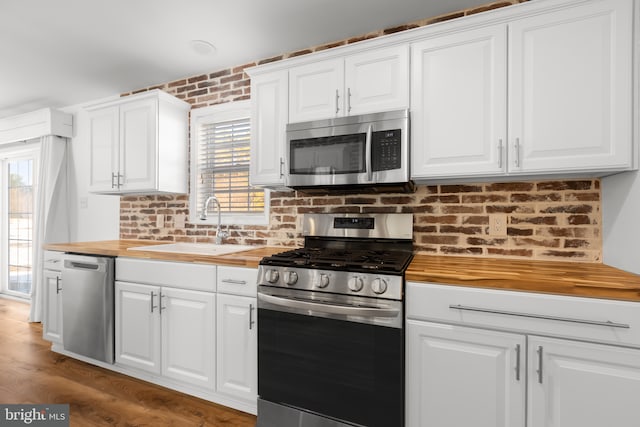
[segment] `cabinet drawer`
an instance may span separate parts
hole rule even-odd
[[[62,266],[62,257],[65,253],[61,252],[44,250],[44,256],[43,265],[44,269],[49,270],[60,271]]]
[[[198,290],[210,292],[216,292],[216,265],[211,265],[137,259],[117,257],[116,262],[116,280],[121,281],[162,286],[170,286],[178,288]]]
[[[407,286],[406,301],[408,318],[488,328],[614,344],[640,347],[640,304],[632,302],[510,291],[472,288],[467,287],[409,282]]]
[[[223,266],[218,266],[217,283],[217,291],[220,293],[224,293],[250,296],[255,297],[257,293],[257,270],[250,268],[231,267]]]

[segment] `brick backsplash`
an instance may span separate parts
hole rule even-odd
[[[303,242],[300,226],[301,215],[307,213],[412,213],[414,217],[414,246],[417,253],[447,255],[456,255],[601,262],[601,236],[600,181],[596,179],[579,180],[468,184],[460,185],[418,185],[415,193],[363,195],[307,195],[298,191],[272,192],[271,197],[270,220],[268,226],[231,226],[229,242],[233,243],[278,246],[301,246]],[[188,222],[188,196],[154,196],[129,196],[121,198],[121,238],[199,242],[214,242],[215,228]],[[489,214],[506,214],[507,226],[505,237],[489,235]],[[175,228],[176,215],[186,215],[187,220],[183,228]],[[165,214],[165,227],[160,229],[156,227],[156,214]]]
[[[600,181],[596,179],[576,180],[446,185],[418,185],[415,193],[408,194],[350,195],[307,195],[295,191],[271,193],[270,221],[268,226],[231,226],[229,242],[233,243],[290,247],[303,245],[303,239],[300,233],[301,214],[335,212],[365,213],[386,212],[414,213],[414,245],[416,253],[594,262],[601,262],[602,243],[601,238]],[[249,67],[345,45],[388,34],[522,2],[518,0],[493,2],[479,7],[421,20],[404,25],[273,57],[210,73],[186,78],[122,94],[123,96],[158,88],[188,102],[195,108],[248,99],[250,95],[250,80],[244,70]],[[140,239],[169,241],[214,242],[215,227],[189,223],[189,195],[122,196],[120,214],[120,237],[124,239]],[[489,235],[489,215],[495,213],[507,214],[507,236]],[[156,227],[157,215],[165,215],[164,228]],[[184,226],[176,227],[177,222],[184,218]]]

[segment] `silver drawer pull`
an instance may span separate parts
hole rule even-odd
[[[242,285],[246,285],[247,283],[247,282],[243,280],[228,279],[224,279],[220,281],[223,283],[232,284]]]
[[[523,313],[499,310],[488,309],[461,305],[449,305],[450,309],[496,314],[540,319],[583,324],[629,329],[631,325],[627,324],[617,323],[610,321],[597,321],[582,319],[569,318],[536,314],[528,313]]]

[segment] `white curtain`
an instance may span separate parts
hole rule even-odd
[[[50,135],[41,138],[41,142],[35,199],[33,229],[33,238],[34,257],[32,265],[32,273],[31,308],[29,320],[33,322],[41,322],[43,313],[43,302],[44,278],[42,274],[44,257],[43,245],[47,243],[65,242],[70,241],[68,213],[67,184],[67,139]]]

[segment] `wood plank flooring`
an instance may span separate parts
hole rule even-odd
[[[27,404],[70,403],[70,427],[95,426],[147,426],[151,427],[168,426],[184,427],[197,426],[228,427],[254,427],[256,420],[254,416],[97,367],[50,351],[50,343],[42,339],[42,324],[27,322],[29,306],[21,302],[0,298],[0,403],[7,404],[16,403]]]

